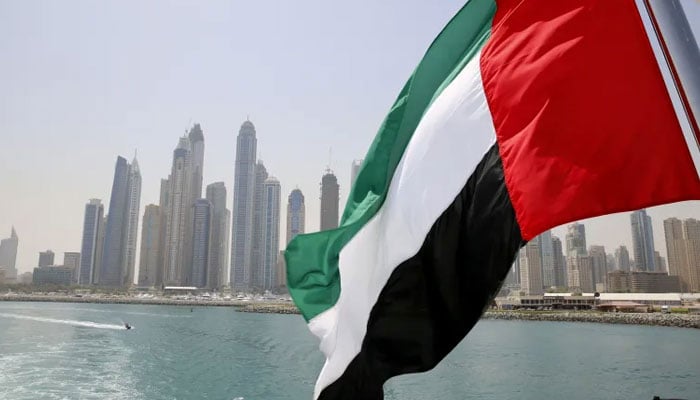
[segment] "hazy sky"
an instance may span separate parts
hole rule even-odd
[[[231,209],[236,134],[247,115],[257,128],[258,154],[271,174],[281,180],[283,195],[281,237],[286,236],[286,196],[297,185],[306,196],[307,230],[319,229],[319,181],[329,162],[341,182],[341,209],[349,188],[351,160],[363,157],[390,105],[434,37],[464,1],[366,0],[347,2],[312,0],[294,1],[68,1],[0,0],[0,137],[0,238],[8,237],[13,224],[20,238],[17,265],[20,272],[30,271],[37,264],[39,251],[50,249],[57,253],[56,263],[61,263],[63,251],[80,251],[84,206],[89,198],[101,198],[107,209],[117,154],[131,159],[136,148],[143,179],[140,216],[146,204],[158,202],[160,179],[168,176],[177,139],[193,122],[201,123],[205,138],[204,184],[224,180]],[[628,212],[585,222],[589,244],[604,244],[608,253],[620,244],[632,245]],[[657,249],[665,254],[662,220],[670,216],[700,218],[700,202],[688,202],[648,210],[653,219]],[[690,22],[700,24],[700,2],[685,0]],[[563,237],[562,227],[554,233]]]

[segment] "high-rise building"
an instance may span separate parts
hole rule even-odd
[[[247,119],[240,128],[237,140],[234,181],[232,215],[231,254],[231,287],[235,290],[247,290],[250,285],[250,267],[253,231],[253,206],[255,194],[255,166],[257,145],[256,132],[254,125]]]
[[[630,271],[630,262],[629,253],[626,246],[622,245],[616,249],[614,254],[615,260],[615,269],[622,271]]]
[[[192,215],[190,210],[191,204],[191,186],[192,182],[191,165],[191,150],[189,138],[185,136],[180,138],[177,146],[173,153],[173,161],[170,175],[168,181],[169,186],[167,199],[165,248],[164,261],[163,285],[183,285],[190,279],[190,262],[186,261],[186,256],[191,253],[191,249],[186,249],[187,245],[192,240],[186,240],[188,229],[188,217]]]
[[[193,274],[192,268],[193,264],[194,236],[194,208],[196,201],[202,197],[203,174],[204,160],[204,139],[202,130],[199,124],[195,124],[190,130],[187,137],[190,143],[190,174],[189,178],[190,182],[189,188],[189,199],[185,208],[185,223],[184,246],[182,253],[182,258],[183,274],[181,283],[189,286],[193,285],[191,281]]]
[[[519,257],[521,290],[525,295],[539,295],[544,293],[543,287],[541,251],[541,236],[537,236],[528,242],[520,251]]]
[[[688,290],[692,292],[700,292],[700,221],[695,219],[690,218],[683,221],[683,234],[686,241],[686,248],[688,263],[688,272],[689,280]]]
[[[54,264],[54,259],[55,253],[51,250],[47,250],[39,253],[39,256],[38,267],[44,267],[53,266]]]
[[[287,287],[286,261],[284,255],[284,251],[280,251],[278,255],[277,262],[277,282],[276,286],[282,288]]]
[[[567,270],[568,286],[571,291],[577,291],[589,293],[595,291],[595,285],[593,277],[592,259],[587,255],[580,255],[576,255],[567,257]]]
[[[539,235],[540,239],[542,273],[543,287],[548,288],[556,286],[555,272],[556,268],[555,265],[553,241],[551,230],[547,230]]]
[[[652,224],[651,219],[646,213],[645,208],[631,213],[630,217],[632,234],[634,262],[635,269],[641,271],[656,271],[655,262]]]
[[[5,272],[5,282],[15,282],[17,278],[16,262],[18,243],[18,237],[14,227],[12,227],[10,238],[2,239],[0,242],[0,268],[3,268]]]
[[[145,211],[143,217],[140,254],[138,282],[138,286],[145,287],[152,287],[156,285],[156,278],[158,267],[158,262],[160,239],[160,225],[161,221],[160,208],[158,205],[150,204],[145,207]]]
[[[520,288],[520,264],[519,262],[520,252],[518,252],[512,265],[504,281],[504,286],[507,286],[511,288],[514,287]]]
[[[141,178],[136,158],[131,166],[124,158],[119,156],[116,163],[105,233],[102,257],[100,264],[100,274],[98,284],[105,286],[116,286],[131,285],[133,281],[133,273],[136,245],[136,240],[138,221],[138,212],[140,201]]]
[[[584,224],[574,223],[567,226],[567,233],[565,237],[566,243],[567,287],[571,290],[580,291],[591,291],[594,289],[592,273],[590,263],[587,252],[586,241],[585,228]]]
[[[259,289],[264,287],[264,242],[265,223],[263,216],[265,207],[264,200],[264,185],[268,177],[268,173],[260,159],[255,166],[254,196],[253,209],[253,226],[251,248],[250,269],[249,273],[250,279],[250,286]]]
[[[568,257],[576,255],[587,255],[585,228],[584,224],[574,223],[567,226],[566,243],[566,256]]]
[[[104,250],[105,235],[107,223],[108,216],[104,215],[98,227],[96,243],[97,248],[95,254],[95,265],[93,271],[93,276],[91,284],[98,284],[100,281],[101,266]]]
[[[700,291],[700,221],[693,219],[687,219],[683,221],[676,218],[664,219],[664,230],[667,248],[668,264],[668,271],[669,275],[678,277],[681,291],[686,292],[696,292]]]
[[[202,197],[203,178],[204,158],[204,136],[200,124],[196,123],[189,131],[188,138],[190,141],[192,156],[192,200],[193,204],[198,199]]]
[[[286,244],[288,244],[296,235],[305,233],[305,199],[300,189],[297,188],[292,191],[288,197],[287,214],[287,223]]]
[[[102,229],[103,215],[104,209],[100,199],[90,199],[85,206],[85,211],[82,238],[81,251],[81,259],[80,270],[78,276],[78,285],[89,285],[95,282],[95,274],[99,268],[102,243],[98,240],[100,231]]]
[[[156,264],[155,285],[157,287],[162,287],[165,270],[165,255],[167,251],[166,244],[167,229],[169,210],[170,182],[169,178],[167,179],[161,179],[159,202],[159,229],[158,248]]]
[[[211,202],[211,211],[212,217],[211,222],[210,251],[208,259],[209,264],[207,274],[207,287],[214,289],[218,289],[229,284],[228,271],[228,253],[230,211],[226,207],[226,188],[224,182],[216,182],[207,186],[206,191],[206,198]]]
[[[660,255],[659,251],[654,250],[654,255],[656,272],[662,272],[667,273],[667,268],[665,258]]]
[[[596,245],[591,245],[588,252],[591,264],[591,268],[593,284],[597,292],[599,287],[605,290],[607,279],[607,258],[604,246]]]
[[[339,206],[339,185],[336,177],[329,168],[321,179],[321,194],[320,199],[321,203],[320,220],[320,230],[322,231],[338,228]]]
[[[561,240],[558,237],[554,236],[552,238],[553,247],[554,269],[555,267],[554,280],[554,286],[561,288],[567,287],[567,275],[566,260],[563,253],[562,244]]]
[[[362,159],[358,160],[354,160],[352,161],[351,170],[351,184],[350,188],[352,188],[354,185],[357,175],[358,174],[363,161]]]
[[[192,270],[191,285],[200,288],[206,287],[208,280],[207,275],[209,267],[210,240],[212,212],[211,202],[206,199],[198,199],[194,205],[193,245]]]
[[[80,265],[81,253],[77,252],[64,252],[64,257],[63,266],[66,268],[70,268],[73,272],[73,279],[72,283],[77,283],[80,269]]]
[[[265,290],[273,290],[277,285],[277,265],[279,249],[280,212],[281,204],[281,187],[279,181],[275,178],[271,176],[263,183],[263,209],[262,218],[264,227],[263,232],[262,251],[263,272],[262,277],[263,279],[261,288]]]
[[[141,188],[141,175],[137,160],[135,156],[129,167],[128,198],[127,202],[128,206],[126,212],[127,217],[126,238],[125,242],[126,246],[126,253],[124,270],[123,285],[128,286],[133,285],[135,276],[135,260],[137,245],[138,226],[140,206]]]

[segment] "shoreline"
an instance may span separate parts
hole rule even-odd
[[[614,324],[640,325],[700,329],[700,315],[696,314],[632,313],[621,313],[586,311],[497,311],[491,310],[484,313],[481,318],[489,320],[512,320],[562,322],[580,322]],[[146,305],[230,307],[234,307],[238,312],[288,314],[301,314],[292,302],[284,302],[274,301],[256,302],[237,300],[190,300],[163,298],[105,297],[78,297],[66,296],[22,295],[14,294],[0,296],[0,301],[13,302],[43,302],[101,304],[135,304]]]

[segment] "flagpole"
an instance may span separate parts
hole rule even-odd
[[[637,0],[637,3],[643,2],[643,6],[648,16],[651,27],[649,34],[655,33],[660,49],[655,49],[655,53],[660,51],[670,74],[671,82],[667,81],[667,85],[679,117],[685,117],[687,124],[683,129],[685,138],[697,171],[700,176],[700,67],[700,52],[680,1],[676,0]],[[674,100],[672,91],[675,91],[678,97]]]

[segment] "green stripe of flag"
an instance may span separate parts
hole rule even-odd
[[[471,0],[462,8],[435,39],[401,92],[381,126],[365,158],[352,189],[338,228],[331,230],[298,236],[289,243],[285,252],[288,286],[291,295],[307,321],[333,306],[340,295],[340,278],[338,268],[339,252],[351,239],[379,210],[385,199],[395,170],[417,126],[425,112],[440,93],[478,52],[488,39],[496,7],[495,0]]]

